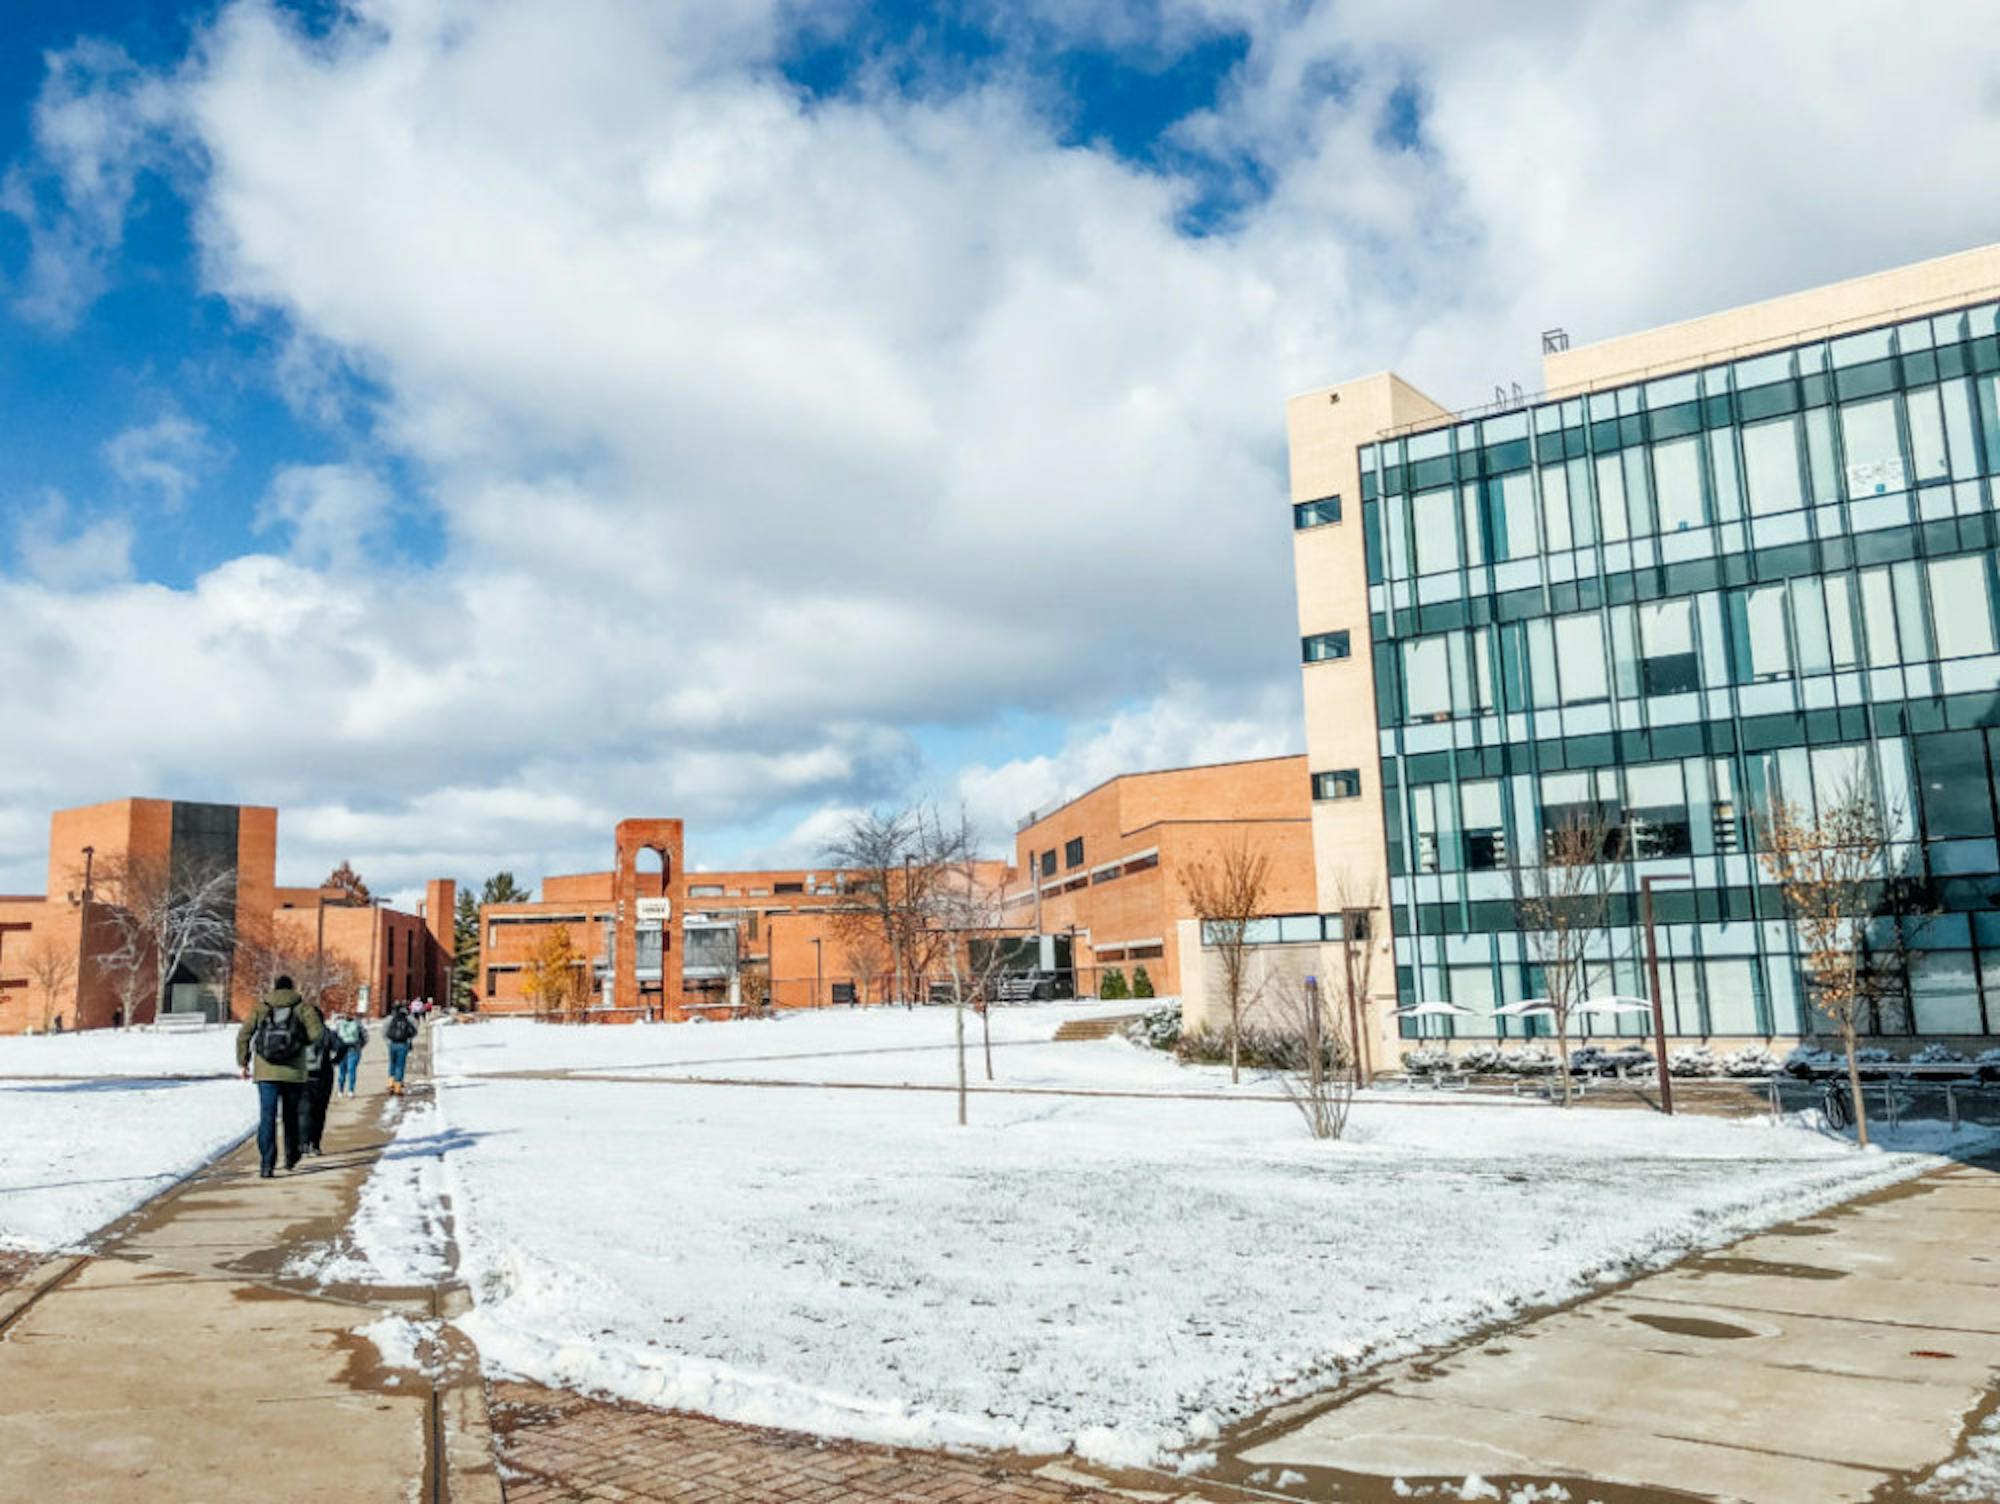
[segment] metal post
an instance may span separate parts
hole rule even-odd
[[[85,994],[85,973],[89,958],[89,934],[92,893],[92,877],[94,862],[94,846],[86,845],[82,850],[86,863],[80,902],[81,915],[76,972],[76,994],[72,1022],[75,1028],[83,1028],[83,1010]]]
[[[1960,1130],[1959,1110],[1956,1095],[1956,1084],[1948,1081],[1944,1086],[1950,1130],[1955,1134]]]
[[[323,992],[321,981],[323,974],[324,932],[324,920],[326,904],[326,894],[322,889],[317,895],[315,963],[312,985],[312,997],[315,1007],[319,1007]]]
[[[824,995],[823,988],[822,941],[821,937],[815,936],[812,941],[815,949],[815,974],[814,1007],[824,1006],[822,999]]]
[[[1641,880],[1641,893],[1657,1068],[1662,1110],[1667,1115],[1674,1114],[1673,1091],[1665,1039],[1663,1001],[1660,987],[1652,890],[1657,877],[1649,875]]]

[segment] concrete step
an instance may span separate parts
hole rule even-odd
[[[1129,1024],[1143,1018],[1143,1013],[1134,1013],[1070,1020],[1060,1024],[1053,1038],[1057,1041],[1071,1041],[1105,1039],[1118,1034]]]

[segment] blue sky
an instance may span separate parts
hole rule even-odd
[[[617,0],[71,3],[9,7],[0,27],[0,670],[23,708],[0,777],[0,891],[37,881],[48,808],[134,792],[278,803],[288,877],[350,857],[379,887],[595,865],[619,816],[684,815],[698,862],[809,861],[847,809],[923,794],[966,806],[1000,846],[1018,815],[1122,770],[1301,748],[1282,421],[1287,393],[1390,365],[1452,404],[1535,375],[1535,332],[1558,322],[1586,339],[1999,238],[1985,176],[2000,135],[1996,41],[1971,13],[1940,7],[1897,25],[1841,0],[1802,28],[1782,0],[1623,7],[1356,6],[1300,0],[981,0],[946,6],[751,0],[721,8]],[[1868,112],[1840,108],[1821,82],[1864,68],[1881,94]]]

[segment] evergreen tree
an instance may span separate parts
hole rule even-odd
[[[532,900],[530,891],[518,884],[512,873],[508,871],[501,871],[488,878],[483,886],[480,898],[481,905],[489,904],[526,902]]]
[[[1154,985],[1145,967],[1141,965],[1136,968],[1132,979],[1131,996],[1136,999],[1149,999],[1155,996]]]
[[[454,918],[454,953],[452,983],[452,1006],[461,1010],[475,1007],[478,990],[480,938],[479,933],[479,903],[469,889],[459,891]]]
[[[1103,1000],[1123,1000],[1129,998],[1131,994],[1124,974],[1121,968],[1114,967],[1105,972],[1100,980],[1099,997]]]

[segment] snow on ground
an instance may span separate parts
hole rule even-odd
[[[0,1037],[0,1079],[23,1077],[157,1076],[162,1077],[234,1075],[235,1024],[195,1029],[156,1032],[149,1029],[72,1031],[62,1034]]]
[[[388,1286],[428,1286],[450,1274],[442,1156],[452,1140],[441,1132],[435,1107],[405,1098],[388,1101],[383,1126],[395,1126],[395,1136],[365,1183],[356,1211],[338,1240],[293,1260],[284,1272],[320,1282]]]
[[[76,1247],[94,1230],[201,1166],[221,1148],[255,1126],[257,1105],[252,1087],[238,1080],[174,1080],[108,1077],[39,1082],[0,1081],[0,1247],[47,1251]]]
[[[752,1422],[901,1443],[1015,1447],[1136,1463],[1203,1442],[1224,1422],[1326,1381],[1341,1367],[1406,1352],[1612,1276],[1810,1210],[1922,1167],[1911,1154],[1864,1154],[1794,1126],[1404,1099],[1359,1105],[1347,1143],[1312,1143],[1288,1104],[1216,1096],[1204,1101],[980,1095],[962,1131],[948,1094],[525,1079],[495,1073],[541,1067],[654,1067],[870,1080],[914,1068],[945,1080],[950,1010],[887,1011],[684,1028],[455,1024],[440,1033],[440,1113],[463,1271],[479,1304],[463,1324],[490,1365],[546,1381]],[[1215,1078],[1115,1041],[996,1050],[1001,1081],[1184,1085]],[[1046,1037],[1061,1009],[997,1013],[1005,1038]]]

